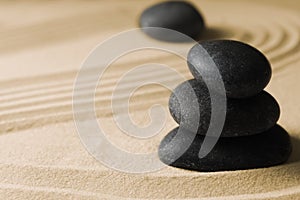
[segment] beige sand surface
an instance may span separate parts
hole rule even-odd
[[[230,172],[200,173],[166,167],[159,171],[142,175],[122,173],[105,167],[95,160],[85,149],[81,143],[73,121],[72,106],[72,95],[75,78],[83,60],[96,45],[114,34],[136,27],[137,17],[141,10],[156,1],[124,1],[47,1],[32,1],[26,2],[4,1],[0,2],[0,83],[0,199],[203,199],[207,200],[218,199],[300,199],[300,97],[299,92],[300,62],[300,3],[291,0],[286,3],[279,1],[209,1],[193,2],[203,11],[210,29],[205,38],[229,38],[241,40],[255,46],[265,53],[272,63],[273,77],[267,89],[280,103],[282,114],[279,122],[292,136],[294,148],[290,161],[283,165],[268,168]],[[110,105],[111,93],[120,77],[135,66],[148,62],[156,62],[166,64],[180,72],[187,78],[191,76],[182,60],[166,53],[148,51],[132,53],[113,64],[105,74],[96,92],[96,105],[97,115],[112,142],[121,148],[134,152],[144,152],[155,151],[161,138],[176,125],[168,115],[166,125],[160,134],[148,140],[135,140],[125,135],[116,127],[112,118],[113,114]],[[130,107],[133,119],[139,124],[147,124],[150,120],[147,111],[153,104],[162,104],[166,109],[169,91],[155,84],[138,89],[131,100]],[[142,75],[142,79],[151,80],[154,72]],[[179,80],[172,76],[168,79],[179,85]],[[156,74],[163,81],[167,76]],[[86,92],[82,90],[83,97]]]

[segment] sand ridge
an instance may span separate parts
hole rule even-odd
[[[32,60],[28,64],[28,71],[16,77],[15,73],[19,70],[15,65],[22,62],[12,62],[12,66],[2,72],[11,78],[0,81],[0,144],[1,148],[0,165],[0,197],[6,199],[134,199],[279,199],[297,199],[300,194],[300,173],[299,140],[300,136],[299,113],[298,77],[300,72],[299,64],[300,50],[300,29],[299,14],[294,11],[280,7],[244,2],[220,2],[205,1],[200,4],[195,2],[201,9],[209,25],[209,31],[205,37],[210,38],[225,38],[241,40],[257,47],[269,58],[273,68],[273,77],[267,89],[280,103],[282,114],[279,123],[288,130],[293,138],[294,152],[289,162],[283,165],[269,168],[231,172],[211,173],[198,173],[166,167],[161,171],[143,175],[126,174],[106,168],[90,156],[81,144],[73,122],[72,105],[73,84],[79,67],[68,65],[61,68],[51,68],[51,62],[37,68]],[[105,75],[96,93],[97,117],[107,124],[105,128],[112,134],[107,136],[117,144],[132,151],[138,150],[140,146],[134,146],[130,138],[123,136],[111,122],[112,112],[110,108],[110,97],[118,78],[133,66],[156,60],[168,64],[188,78],[192,77],[182,62],[170,55],[161,54],[153,56],[138,54],[125,61],[117,63]],[[23,43],[9,43],[14,40],[7,40],[7,57],[4,56],[1,65],[8,65],[13,51],[22,58],[28,56],[24,49],[33,46],[31,52],[38,56],[37,49],[47,44],[45,30],[41,31],[41,25],[35,26],[29,23],[23,30],[23,37],[17,34],[10,36],[19,41],[24,39]],[[75,38],[65,41],[64,37],[81,30],[74,25],[64,26],[74,19],[78,19],[82,24],[93,18],[100,18],[97,9],[104,9],[95,2],[90,4],[78,1],[84,7],[76,6],[77,12],[66,12],[66,19],[59,22],[56,28],[62,30],[59,35],[56,31],[53,40],[61,42],[59,45],[74,47]],[[170,91],[154,86],[138,92],[132,102],[134,113],[138,118],[145,115],[145,111],[154,103],[160,103],[166,107]],[[83,27],[82,35],[88,35],[91,39],[78,38],[79,44],[84,46],[84,50],[91,49],[99,37],[94,36],[99,33],[103,39],[115,32],[107,30],[102,32],[101,28],[92,29],[96,22],[92,20]],[[136,14],[129,9],[134,3],[121,3],[116,10],[128,15],[129,24],[133,27],[138,11],[151,2],[136,3]],[[167,125],[159,136],[144,144],[144,150],[155,150],[160,139],[176,124],[168,117]],[[157,72],[145,73],[142,78],[151,80],[154,75],[165,80],[167,75]],[[108,27],[120,30],[126,26],[115,20]],[[9,37],[9,28],[0,34],[5,38]],[[110,12],[115,12],[109,2],[104,2]],[[56,9],[65,9],[70,5],[65,2]],[[168,77],[169,81],[176,83],[180,80],[173,77]],[[135,80],[142,77],[131,77],[128,83]],[[49,22],[48,27],[56,26],[55,22]],[[61,53],[66,52],[66,47],[60,47]],[[66,60],[70,61],[73,56],[66,55]],[[0,51],[5,51],[5,45],[1,45]],[[85,92],[82,87],[83,106]],[[36,38],[28,36],[32,31]],[[87,78],[86,85],[92,84]],[[124,92],[128,85],[123,85]],[[93,10],[90,15],[87,10]],[[107,15],[112,14],[106,11]],[[49,19],[54,17],[49,15]]]

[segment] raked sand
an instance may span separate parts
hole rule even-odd
[[[114,34],[136,27],[138,16],[143,9],[156,1],[80,1],[72,2],[32,1],[25,3],[19,3],[7,1],[1,2],[0,25],[0,153],[0,199],[165,199],[203,199],[207,200],[226,199],[300,199],[300,98],[299,89],[300,65],[300,4],[295,1],[287,1],[291,6],[284,6],[278,1],[225,1],[210,1],[194,2],[204,14],[209,30],[205,35],[205,39],[220,38],[236,39],[252,44],[266,54],[273,67],[273,77],[267,89],[278,101],[282,111],[279,123],[291,134],[293,145],[293,153],[288,163],[274,167],[230,172],[202,173],[166,167],[156,172],[141,174],[124,173],[107,168],[91,156],[81,144],[73,119],[72,101],[73,85],[82,62],[91,50],[99,43]],[[169,53],[147,50],[122,57],[106,71],[96,91],[95,100],[97,116],[112,143],[125,150],[137,153],[154,152],[163,136],[176,125],[168,114],[165,125],[160,134],[148,140],[133,139],[123,134],[115,125],[111,108],[112,91],[120,77],[134,67],[146,63],[153,62],[166,64],[179,72],[187,78],[192,78],[184,61]],[[130,100],[130,111],[133,119],[137,124],[144,125],[150,122],[148,110],[153,104],[162,104],[166,109],[170,91],[157,85],[149,85],[138,89]],[[120,86],[121,95],[136,79],[152,80],[154,76],[162,81],[166,78],[175,85],[180,83],[178,78],[155,71],[130,77],[125,85]],[[92,84],[88,78],[85,85]],[[82,88],[83,100],[86,91]]]

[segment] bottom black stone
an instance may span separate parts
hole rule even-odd
[[[210,153],[205,157],[200,159],[198,156],[200,149],[204,139],[204,136],[197,134],[188,148],[182,155],[181,151],[186,147],[187,142],[187,138],[193,138],[195,135],[186,130],[184,132],[179,138],[177,134],[178,128],[176,128],[169,133],[162,141],[159,147],[159,157],[161,161],[171,166],[191,170],[207,172],[212,171],[235,170],[269,167],[283,163],[289,158],[292,148],[290,138],[287,132],[283,128],[278,125],[276,125],[265,132],[256,135],[239,137],[225,138],[220,138]],[[177,140],[173,140],[174,144],[170,145],[170,143],[175,136],[176,135]],[[180,154],[178,159],[172,162],[172,159]]]

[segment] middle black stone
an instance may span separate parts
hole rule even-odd
[[[235,99],[227,98],[227,109],[225,123],[220,137],[231,137],[252,135],[260,133],[269,129],[275,125],[279,118],[280,114],[280,109],[278,104],[272,96],[263,90],[258,95],[244,99]],[[193,79],[182,83],[176,88],[171,95],[169,101],[169,109],[171,114],[175,121],[188,130],[194,130],[194,126],[198,126],[198,134],[205,135],[209,126],[211,115],[211,102],[208,89],[204,81]],[[200,121],[196,123],[192,120],[199,111],[200,115]],[[193,99],[193,92],[197,99]]]

